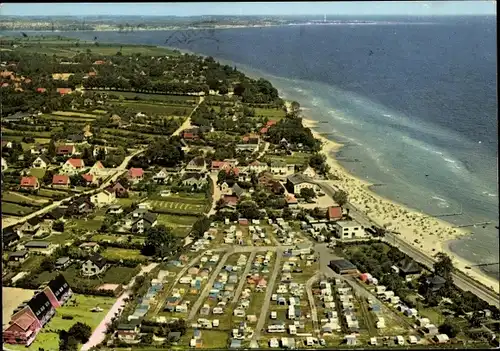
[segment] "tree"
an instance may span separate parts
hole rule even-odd
[[[304,198],[306,201],[312,199],[316,197],[316,195],[313,189],[309,188],[304,188],[300,190],[300,197]]]
[[[461,330],[457,323],[450,318],[447,318],[441,326],[439,326],[439,332],[445,334],[447,334],[450,338],[454,338],[455,337],[459,334]]]
[[[450,257],[444,253],[441,252],[436,255],[437,262],[433,264],[434,270],[436,274],[444,278],[448,281],[451,281],[452,279],[451,275],[454,269],[452,261]]]
[[[340,191],[335,192],[333,196],[334,201],[339,205],[342,206],[348,201],[348,194],[344,191],[342,190],[338,190]]]
[[[92,333],[92,328],[88,325],[84,323],[80,322],[76,322],[68,331],[68,335],[73,337],[81,343],[84,344],[88,341]]]
[[[200,218],[193,224],[192,231],[192,232],[195,238],[198,238],[203,236],[203,235],[210,227],[211,220],[208,217],[204,216]]]
[[[53,223],[52,228],[55,231],[60,232],[64,232],[64,222],[60,220],[58,220]]]
[[[145,344],[150,345],[153,343],[153,333],[148,333],[141,336],[141,343]]]
[[[157,256],[164,257],[168,254],[170,254],[172,249],[174,248],[177,243],[174,236],[171,232],[171,229],[163,225],[159,225],[154,227],[148,228],[145,232],[147,236],[143,250],[143,254],[149,256]]]

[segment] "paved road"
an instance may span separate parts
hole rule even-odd
[[[172,133],[172,136],[176,136],[178,135],[184,130],[188,129],[192,127],[191,122],[191,117],[196,110],[197,110],[200,105],[204,100],[204,98],[202,95],[198,103],[193,109],[187,118],[183,123],[177,130]]]
[[[247,275],[248,275],[251,269],[252,263],[256,257],[257,251],[253,251],[249,256],[247,259],[248,259],[244,272],[242,273],[238,287],[235,293],[233,298],[232,303],[236,303],[237,302],[245,284]]]
[[[86,191],[79,193],[74,194],[68,197],[53,203],[37,211],[22,217],[16,218],[8,218],[2,219],[2,227],[5,228],[24,222],[30,219],[38,216],[48,212],[56,208],[66,201],[70,200],[75,197],[88,194],[90,195],[102,191],[106,187],[113,181],[117,179],[124,173],[127,166],[131,159],[135,156],[145,151],[146,150],[142,149],[136,151],[132,154],[126,157],[122,163],[115,169],[115,173],[109,180],[102,184],[99,188]]]
[[[119,316],[121,312],[119,311],[121,308],[122,312],[125,305],[125,300],[129,297],[131,293],[131,289],[135,281],[137,276],[144,275],[159,264],[155,263],[142,268],[140,272],[135,276],[132,279],[126,287],[125,285],[125,290],[120,296],[97,327],[93,332],[87,343],[86,343],[81,347],[81,351],[86,351],[98,345],[104,341],[106,334],[107,326],[115,316]]]
[[[320,336],[320,328],[319,323],[316,306],[314,296],[312,292],[312,287],[314,283],[320,279],[321,273],[318,272],[313,276],[306,282],[306,289],[309,302],[311,310],[311,314],[313,323],[314,331],[315,332],[317,337],[319,338]]]
[[[196,315],[199,309],[205,300],[208,296],[211,289],[219,273],[225,264],[229,256],[235,252],[230,249],[220,260],[218,264],[202,292],[200,296],[192,307],[188,316],[188,320],[192,320]]]
[[[465,291],[469,291],[488,303],[499,308],[500,308],[500,295],[483,284],[474,280],[463,272],[458,270],[457,270],[452,275],[455,285]],[[389,232],[383,240],[395,246],[416,261],[422,264],[432,271],[435,259],[396,235]],[[372,225],[376,225],[368,216],[349,203],[344,206],[344,207],[349,210],[349,215],[365,227],[371,227]],[[332,186],[324,182],[316,182],[323,190],[327,195],[332,196],[335,191]]]
[[[281,262],[283,254],[283,250],[281,249],[277,251],[275,263],[273,271],[270,279],[269,280],[269,284],[266,290],[266,294],[264,300],[264,304],[262,307],[258,322],[257,323],[253,337],[250,343],[254,345],[260,339],[260,335],[261,331],[264,327],[265,322],[267,317],[272,295],[274,290],[274,286],[276,282],[277,277],[281,267]]]

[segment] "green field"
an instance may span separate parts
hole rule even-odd
[[[280,156],[275,156],[271,155],[269,156],[265,156],[265,160],[271,162],[280,161],[284,161],[288,164],[303,164],[307,162],[311,155],[307,153],[306,153],[297,152],[292,155]]]
[[[47,198],[35,196],[36,195],[28,195],[16,193],[17,192],[5,191],[7,192],[2,193],[2,200],[16,202],[21,204],[24,202],[35,202],[39,204],[43,204],[48,202],[49,201]]]
[[[44,189],[40,188],[38,191],[38,195],[41,196],[48,197],[52,197],[62,195],[66,197],[70,196],[70,193],[68,192],[55,190],[49,189]]]
[[[2,213],[20,216],[23,216],[31,213],[37,210],[38,208],[31,207],[27,206],[23,206],[18,204],[3,202],[2,203]]]
[[[286,116],[286,112],[285,111],[281,109],[267,108],[254,108],[255,112],[255,117],[263,116],[268,118],[270,120],[278,121],[285,117]]]
[[[194,96],[174,95],[156,94],[152,94],[135,92],[119,91],[99,90],[95,90],[95,92],[101,93],[114,94],[112,95],[122,96],[126,99],[132,100],[136,97],[140,98],[141,100],[145,100],[165,102],[169,104],[178,104],[186,106],[192,105],[196,105],[197,100]]]
[[[132,110],[135,112],[141,112],[145,114],[158,114],[168,116],[186,116],[190,114],[192,110],[192,106],[183,106],[162,104],[158,104],[139,102],[132,101],[134,102],[123,101],[125,102],[115,103],[115,104]],[[111,91],[110,94],[114,94]]]
[[[147,258],[141,254],[139,250],[127,249],[118,248],[112,247],[107,247],[104,252],[103,250],[102,256],[106,258],[113,259],[129,259],[142,260],[146,260]]]
[[[74,294],[66,303],[65,305],[57,309],[56,313],[49,323],[45,326],[37,336],[34,342],[28,348],[21,345],[8,345],[8,348],[14,350],[20,350],[37,351],[41,348],[48,350],[59,350],[59,337],[57,333],[53,332],[49,332],[49,330],[68,330],[71,326],[77,322],[81,322],[90,325],[93,331],[99,324],[117,299],[110,297],[102,297]],[[91,309],[98,306],[104,310],[101,312],[91,312]],[[72,320],[61,319],[63,315],[69,315],[74,316]]]
[[[99,234],[97,235],[93,235],[91,238],[92,241],[101,241],[120,242],[128,242],[128,235],[111,235]],[[144,238],[140,237],[136,237],[132,236],[132,243],[144,243]]]
[[[202,213],[205,208],[205,204],[196,203],[190,203],[173,201],[157,200],[149,200],[148,202],[151,204],[154,210],[160,210],[158,211],[164,210],[173,212],[181,214],[193,214]]]
[[[46,114],[42,116],[43,119],[51,121],[67,122],[82,123],[91,122],[95,120],[97,118],[90,118],[75,116],[65,116],[50,114]]]
[[[44,176],[46,172],[46,170],[42,168],[32,168],[29,170],[29,174],[33,176],[34,176],[39,179],[43,179]]]
[[[176,225],[185,226],[192,226],[196,220],[196,217],[192,216],[183,216],[175,215],[163,214],[159,214],[158,219],[158,223],[160,224],[164,224],[168,226],[178,226]]]

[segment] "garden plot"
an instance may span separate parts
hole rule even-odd
[[[184,202],[180,202],[175,200],[171,201],[172,200],[149,200],[146,202],[151,205],[154,210],[163,211],[182,214],[196,214],[204,212],[205,204]]]

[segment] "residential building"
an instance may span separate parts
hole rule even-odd
[[[40,156],[39,156],[33,161],[32,166],[34,168],[38,168],[45,169],[50,165],[50,161],[46,156],[42,155]]]
[[[125,196],[128,192],[128,190],[118,182],[113,185],[105,189],[109,191],[115,192],[117,198],[119,198]]]
[[[42,220],[40,217],[34,217],[23,223],[22,227],[21,225],[21,230],[23,234],[33,234],[40,228]]]
[[[102,273],[106,270],[107,266],[107,262],[105,258],[98,254],[94,254],[82,264],[82,274],[85,276],[94,276]]]
[[[18,230],[15,230],[14,227],[7,227],[9,228],[4,228],[2,231],[2,244],[4,249],[13,246],[19,241],[20,237]]]
[[[55,263],[55,268],[58,269],[64,269],[68,267],[71,263],[71,259],[68,257],[60,257],[62,258],[58,258]]]
[[[307,168],[301,173],[305,176],[312,179],[316,177],[316,172],[311,166],[307,166]]]
[[[9,253],[8,259],[9,263],[13,262],[18,264],[22,263],[28,258],[29,254],[30,253],[26,250],[20,250],[22,251],[17,251],[10,254]]]
[[[182,181],[182,185],[194,187],[194,188],[199,189],[205,185],[206,185],[208,181],[206,176],[204,174],[196,173],[186,173],[183,180]]]
[[[99,249],[99,244],[95,242],[85,242],[80,245],[79,248],[88,252],[97,252]]]
[[[144,175],[144,170],[141,168],[130,168],[128,171],[128,179],[132,182],[137,182],[143,179]]]
[[[61,95],[65,95],[72,94],[72,92],[73,92],[71,88],[56,88],[56,91]]]
[[[300,194],[300,190],[307,188],[311,189],[315,191],[319,191],[320,189],[318,185],[314,183],[303,175],[299,173],[295,173],[287,177],[286,187],[289,192],[296,194]]]
[[[398,267],[400,276],[404,277],[407,280],[411,280],[419,277],[422,271],[422,269],[417,262],[408,257],[399,262]]]
[[[53,175],[52,183],[52,187],[57,188],[68,188],[70,185],[70,179],[68,175]]]
[[[97,207],[101,207],[109,205],[115,202],[116,200],[116,193],[105,190],[103,191],[95,194],[90,197],[90,201]]]
[[[287,173],[288,169],[287,165],[285,162],[279,161],[273,161],[270,166],[270,170],[273,175],[284,175]]]
[[[206,171],[206,165],[205,160],[203,157],[199,156],[194,158],[187,164],[186,169],[187,172],[202,172]]]
[[[265,163],[255,160],[254,162],[250,163],[249,168],[250,171],[255,172],[258,174],[262,172],[267,171],[268,167],[269,166]]]
[[[159,184],[163,184],[168,181],[170,177],[169,177],[168,173],[165,168],[162,168],[160,171],[153,176],[153,180],[157,183]]]
[[[224,168],[224,167],[228,165],[228,163],[224,161],[212,161],[211,166],[211,171],[214,172],[218,172]]]
[[[341,239],[349,239],[364,238],[366,237],[366,233],[363,226],[354,220],[345,221],[337,221],[334,225],[334,229],[337,237]]]
[[[95,157],[99,156],[100,153],[104,153],[102,154],[106,155],[108,154],[108,148],[105,146],[99,146],[95,145],[92,151],[93,156]]]
[[[96,161],[93,166],[92,166],[88,172],[88,173],[98,177],[106,174],[106,170],[101,161]]]
[[[40,186],[39,182],[37,178],[33,176],[26,176],[21,178],[20,187],[21,189],[26,190],[38,190]]]
[[[81,176],[86,186],[89,186],[96,185],[99,183],[98,179],[95,175],[88,173],[84,174],[81,175]]]
[[[137,340],[139,333],[140,322],[136,319],[132,319],[127,323],[123,323],[118,325],[117,328],[117,336],[119,340],[129,343],[135,343]]]
[[[91,197],[87,195],[83,195],[73,199],[69,205],[67,211],[67,213],[69,213],[73,215],[86,215],[93,212],[95,205],[91,202],[90,198]]]
[[[76,151],[74,145],[61,145],[56,148],[56,155],[61,156],[72,156]]]
[[[78,173],[82,171],[85,167],[84,162],[82,159],[71,158],[66,161],[66,162],[62,167],[62,172],[68,174],[73,175]]]
[[[38,253],[44,255],[49,255],[55,250],[56,246],[46,241],[31,241],[24,244],[24,248],[28,250],[29,252],[33,252]]]
[[[327,219],[329,219],[331,221],[339,220],[342,219],[342,207],[340,206],[329,206],[327,210]]]

